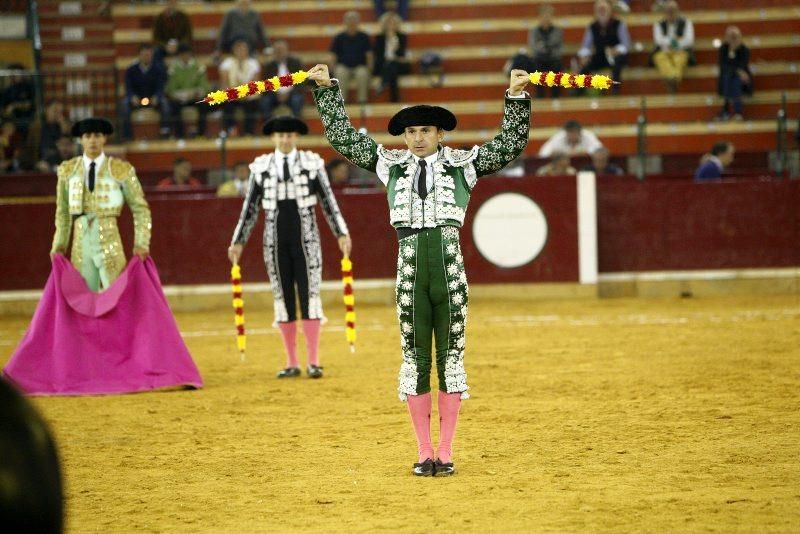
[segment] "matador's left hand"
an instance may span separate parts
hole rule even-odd
[[[149,255],[149,250],[143,248],[135,247],[133,250],[133,254],[139,257],[143,262]]]
[[[338,244],[341,252],[344,257],[349,257],[352,249],[352,243],[351,239],[349,235],[346,234],[338,237]]]
[[[517,96],[521,94],[525,87],[529,82],[529,73],[520,69],[513,69],[510,74],[509,93],[512,96]]]

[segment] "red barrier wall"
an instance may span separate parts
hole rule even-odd
[[[639,183],[631,180],[601,179],[598,184],[598,242],[600,272],[800,266],[800,181],[779,180],[697,184],[687,181],[656,181]],[[578,280],[577,215],[574,178],[491,178],[482,180],[473,194],[468,217],[462,232],[462,246],[471,282],[545,282]],[[226,283],[230,271],[225,252],[241,207],[241,200],[155,195],[150,199],[154,223],[152,251],[164,284]],[[545,213],[549,225],[548,242],[539,257],[521,268],[501,269],[484,260],[471,242],[472,218],[482,202],[498,192],[517,191],[532,197]],[[42,288],[49,271],[48,253],[53,232],[53,203],[0,204],[0,290]],[[385,195],[377,190],[337,195],[353,235],[356,278],[394,278],[397,238],[388,223],[388,210]],[[245,281],[266,280],[261,251],[262,226],[259,222],[244,253],[243,270]],[[323,235],[324,279],[339,279],[338,251],[326,223],[319,217]],[[121,232],[129,253],[132,224],[127,210],[121,218]]]

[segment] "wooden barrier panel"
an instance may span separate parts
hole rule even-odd
[[[685,181],[653,181],[639,183],[631,180],[602,178],[597,183],[597,243],[599,272],[611,272],[799,266],[800,258],[800,181],[758,180],[697,184]],[[462,249],[471,283],[591,281],[582,275],[579,241],[579,203],[576,178],[491,178],[482,179],[474,191],[462,234]],[[201,195],[154,195],[151,201],[154,225],[152,251],[164,284],[226,284],[229,272],[226,249],[241,208],[240,199],[219,199]],[[45,202],[0,204],[0,290],[42,288],[49,272],[49,250],[53,232],[54,204]],[[518,267],[499,267],[485,258],[474,241],[476,216],[487,201],[507,192],[517,192],[534,201],[546,221],[545,243],[534,259]],[[357,279],[394,278],[397,247],[396,233],[389,227],[387,197],[379,190],[346,190],[336,195],[353,236]],[[254,230],[243,257],[244,281],[266,281],[261,251],[262,222]],[[325,221],[319,216],[324,258],[324,279],[339,279],[338,250]],[[127,253],[131,248],[132,222],[126,209],[119,222]],[[591,258],[586,256],[583,267],[590,268]],[[584,215],[583,228],[591,229]],[[592,199],[582,203],[585,212]],[[517,234],[530,241],[528,234]]]

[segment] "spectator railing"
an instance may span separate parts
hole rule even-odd
[[[787,135],[788,129],[787,124],[786,101],[786,92],[781,94],[781,106],[778,111],[776,121],[777,121],[776,132],[777,136],[776,143],[776,155],[775,170],[779,175],[783,175],[786,171],[788,166],[787,153]]]
[[[637,151],[638,167],[636,171],[637,177],[640,180],[644,180],[646,175],[647,155],[647,147],[646,128],[647,124],[646,111],[646,97],[642,96],[640,106],[640,113],[637,119]]]

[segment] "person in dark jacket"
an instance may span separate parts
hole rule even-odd
[[[694,177],[696,181],[712,180],[721,178],[724,170],[733,162],[735,151],[733,143],[725,141],[715,143],[712,147],[710,154],[705,155],[701,161],[700,165],[696,171]]]
[[[302,109],[305,98],[305,91],[303,86],[294,86],[290,88],[281,88],[276,92],[268,92],[261,95],[260,102],[265,120],[271,119],[275,107],[286,104],[295,118],[302,118]],[[289,46],[286,40],[278,40],[273,43],[272,59],[264,65],[264,75],[265,79],[296,72],[302,69],[302,64],[299,58],[290,55]]]
[[[726,30],[725,39],[719,50],[719,66],[718,93],[724,100],[722,109],[718,117],[721,121],[731,118],[738,120],[743,120],[743,107],[742,98],[744,94],[751,95],[753,91],[752,82],[752,74],[749,67],[750,50],[743,42],[741,32],[737,26],[729,26]]]
[[[153,24],[153,42],[155,46],[155,62],[162,62],[164,58],[177,55],[181,46],[191,46],[193,37],[191,20],[185,12],[178,9],[178,0],[167,0],[165,9],[157,16]]]
[[[614,17],[610,0],[597,0],[595,4],[595,20],[586,28],[581,47],[578,52],[579,63],[581,68],[580,73],[585,74],[594,73],[602,69],[610,68],[612,72],[612,78],[616,81],[622,81],[622,71],[626,63],[631,46],[630,34],[624,22]],[[620,84],[612,86],[611,92],[615,94],[619,92]]]
[[[124,78],[125,88],[125,95],[121,100],[119,109],[123,140],[130,140],[133,136],[131,121],[132,110],[149,107],[158,110],[161,118],[160,125],[161,136],[167,136],[170,130],[169,125],[170,115],[168,102],[164,95],[164,91],[167,81],[167,73],[163,64],[154,62],[154,52],[151,44],[141,44],[139,51],[139,59],[126,69]]]
[[[402,19],[396,13],[388,12],[381,16],[380,22],[382,30],[375,38],[373,47],[374,57],[374,67],[373,74],[381,77],[381,85],[378,91],[379,95],[385,88],[389,89],[391,102],[399,102],[399,92],[398,81],[399,75],[410,73],[410,65],[406,57],[407,37],[401,30]]]

